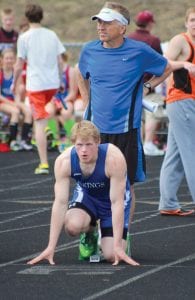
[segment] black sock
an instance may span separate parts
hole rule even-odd
[[[17,136],[18,128],[18,123],[10,123],[10,143],[12,140],[16,140]]]
[[[30,139],[30,133],[32,126],[32,124],[26,123],[24,123],[22,128],[21,139],[27,141]]]

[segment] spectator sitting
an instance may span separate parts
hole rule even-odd
[[[15,48],[18,36],[18,32],[14,30],[14,11],[10,8],[5,8],[7,9],[3,9],[1,13],[1,21],[2,25],[0,29],[0,53],[3,49],[13,47]]]
[[[11,86],[13,82],[13,70],[16,57],[14,49],[8,48],[3,50],[2,55],[2,68],[0,72],[0,111],[10,116],[10,146],[11,150],[15,151],[22,150],[31,150],[32,146],[29,142],[29,135],[32,125],[32,117],[31,112],[25,104],[21,102],[21,95],[19,89],[15,89],[17,90],[14,96],[11,90]],[[23,123],[21,137],[21,142],[17,141],[18,127],[19,122],[21,114],[22,114],[24,118]],[[20,83],[20,79],[18,85],[18,87]]]
[[[57,125],[58,129],[57,134],[57,139],[60,140],[60,128],[62,133],[63,132],[62,136],[62,140],[59,146],[59,151],[61,152],[63,151],[65,146],[64,141],[65,143],[64,123],[68,120],[73,116],[74,102],[76,98],[77,94],[77,86],[76,82],[75,71],[73,67],[68,64],[68,57],[67,53],[63,53],[62,55],[63,63],[63,72],[61,82],[62,87],[60,88],[52,99],[46,106],[46,111],[49,113],[50,117],[55,117],[57,121]]]

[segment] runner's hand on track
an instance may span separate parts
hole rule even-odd
[[[48,260],[49,264],[54,265],[55,265],[55,263],[53,259],[54,255],[54,251],[48,248],[46,248],[42,253],[33,259],[27,262],[27,264],[32,265],[36,264],[42,260]]]
[[[141,265],[140,264],[128,256],[122,248],[118,248],[116,249],[115,250],[115,260],[113,264],[114,266],[119,264],[120,260],[121,261],[127,262],[125,263],[135,266]]]

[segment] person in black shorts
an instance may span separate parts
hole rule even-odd
[[[141,126],[143,86],[144,83],[143,78],[146,72],[155,75],[149,82],[145,83],[144,94],[148,93],[168,76],[172,70],[170,65],[166,59],[146,44],[125,37],[127,26],[130,22],[130,15],[128,9],[119,3],[113,2],[106,2],[104,6],[97,15],[92,16],[92,20],[97,20],[97,28],[99,39],[85,44],[81,52],[78,67],[78,80],[81,96],[88,105],[84,118],[92,121],[97,126],[101,133],[101,138],[102,142],[106,142],[113,143],[118,146],[126,158],[129,178],[131,183],[132,200],[131,220],[134,212],[135,199],[133,186],[135,182],[141,182],[145,180],[145,159],[141,139],[141,134],[140,130]]]

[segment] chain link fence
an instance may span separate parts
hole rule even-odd
[[[85,43],[63,43],[66,49],[68,55],[69,61],[71,65],[75,65],[78,62],[79,58],[80,52],[84,44]]]

